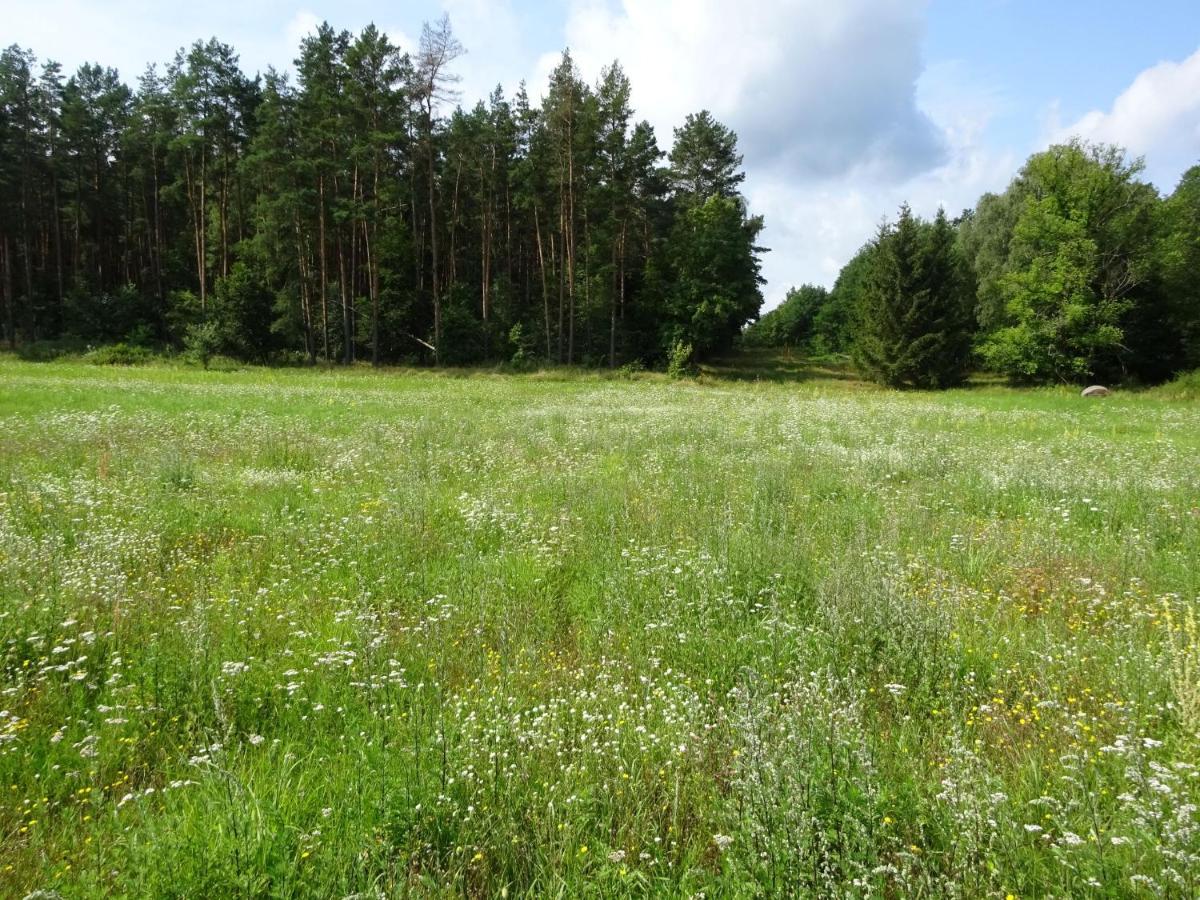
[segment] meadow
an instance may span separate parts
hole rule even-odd
[[[528,374],[127,368],[0,359],[0,896],[125,897],[679,896],[1088,897],[1200,895],[1200,630],[1200,403],[1155,390],[1086,402],[1072,389],[1017,390],[987,385],[938,394],[884,392],[828,371],[709,373],[694,381],[558,372]]]

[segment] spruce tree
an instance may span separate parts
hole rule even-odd
[[[862,372],[877,382],[894,387],[943,388],[959,383],[966,377],[970,347],[969,311],[964,270],[952,227],[941,211],[934,223],[922,223],[905,204],[895,225],[882,225],[870,255],[870,266],[857,309],[855,359]]]

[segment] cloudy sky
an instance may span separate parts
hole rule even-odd
[[[247,72],[290,67],[300,37],[322,20],[353,31],[372,21],[410,47],[423,21],[447,12],[469,54],[459,64],[465,101],[483,96],[498,83],[510,90],[524,78],[536,94],[564,46],[570,47],[585,77],[595,81],[603,65],[618,57],[632,78],[636,111],[655,125],[665,149],[686,113],[707,107],[739,133],[749,175],[745,188],[753,210],[766,216],[768,303],[774,305],[794,283],[829,284],[882,218],[906,200],[922,214],[968,208],[983,191],[1002,189],[1026,155],[1073,134],[1120,143],[1146,158],[1148,175],[1161,190],[1170,191],[1186,167],[1200,161],[1200,3],[1195,0],[719,0],[415,0],[216,0],[188,5],[147,0],[0,0],[0,42],[20,44],[71,68],[87,60],[117,67],[130,83],[148,62],[165,62],[180,45],[214,35],[237,48]]]

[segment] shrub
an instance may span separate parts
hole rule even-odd
[[[20,359],[33,362],[48,362],[70,354],[81,354],[86,352],[86,346],[77,340],[63,339],[51,341],[36,341],[20,345],[16,348],[16,354]]]
[[[526,334],[524,327],[521,323],[516,323],[510,329],[508,335],[508,342],[513,349],[509,360],[511,368],[517,371],[528,371],[535,367],[536,361],[536,337]]]
[[[693,360],[694,353],[692,344],[677,340],[670,349],[668,354],[667,373],[672,378],[681,379],[691,377],[697,373]]]
[[[129,332],[125,339],[125,343],[137,348],[149,348],[153,346],[155,341],[154,329],[147,323],[143,322],[135,325]]]
[[[618,376],[622,378],[631,379],[644,372],[646,368],[644,362],[640,359],[634,359],[622,365],[617,371]]]
[[[88,362],[97,365],[141,365],[147,363],[152,357],[151,351],[145,347],[129,345],[123,342],[94,349],[88,352],[85,357]]]
[[[210,320],[188,326],[184,340],[185,349],[188,356],[201,364],[203,368],[207,369],[212,359],[220,348],[220,340],[219,329],[215,322]]]

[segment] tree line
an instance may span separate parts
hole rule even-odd
[[[933,221],[922,221],[905,205],[842,270],[832,290],[807,285],[790,292],[785,302],[749,328],[744,340],[751,345],[796,346],[811,352],[850,354],[862,372],[885,385],[940,388],[961,383],[972,369],[982,368],[1024,383],[1076,383],[1096,380],[1158,382],[1200,365],[1200,165],[1187,171],[1172,194],[1165,197],[1143,179],[1144,164],[1118,147],[1073,141],[1031,156],[1003,194],[989,194],[952,222],[941,210]]]
[[[374,25],[355,35],[323,25],[303,40],[292,77],[271,69],[262,77],[244,74],[234,49],[212,38],[179,51],[163,71],[151,65],[131,89],[113,69],[87,63],[72,75],[14,45],[0,54],[0,326],[10,348],[58,340],[174,347],[261,361],[470,363],[505,359],[608,366],[705,357],[728,348],[761,307],[760,218],[750,215],[741,193],[742,165],[735,134],[704,111],[687,117],[666,155],[648,122],[634,120],[628,79],[617,62],[589,86],[565,51],[538,105],[523,86],[510,98],[499,89],[473,106],[460,106],[454,64],[464,51],[445,19],[424,28],[418,50],[404,54]]]

